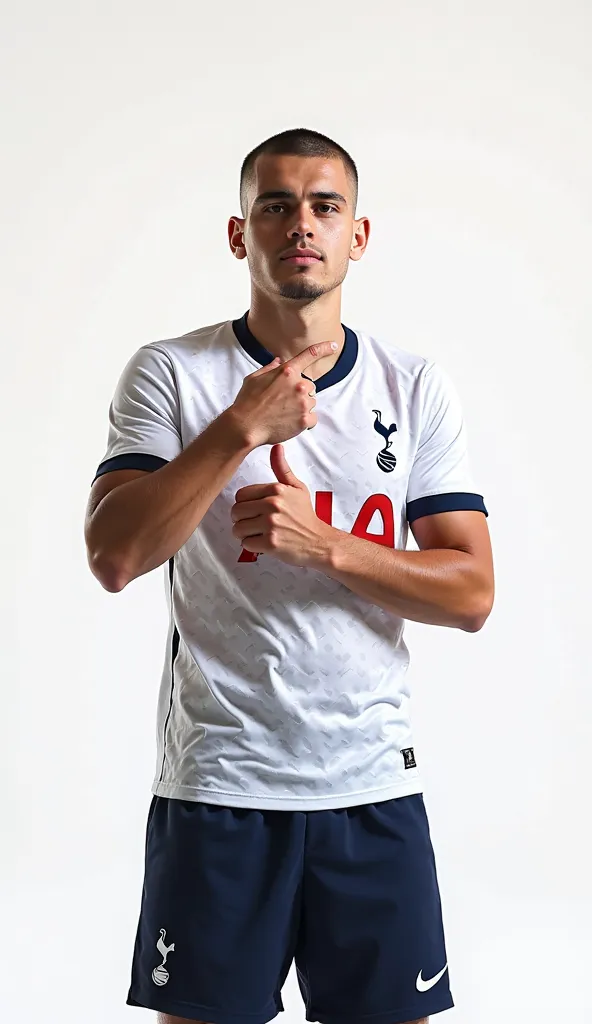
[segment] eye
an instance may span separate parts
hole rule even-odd
[[[265,213],[272,213],[281,212],[285,210],[285,205],[278,203],[272,205],[265,208]]]
[[[317,209],[320,213],[325,214],[330,213],[334,213],[338,212],[337,208],[330,204],[322,203],[317,206]]]

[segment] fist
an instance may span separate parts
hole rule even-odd
[[[234,411],[254,446],[281,443],[316,425],[317,418],[314,412],[316,391],[313,381],[303,379],[302,374],[316,362],[334,353],[338,346],[336,342],[325,342],[310,346],[288,361],[281,363],[278,357],[266,366],[247,376],[233,404]]]

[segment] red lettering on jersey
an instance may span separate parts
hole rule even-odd
[[[386,494],[377,494],[369,497],[365,502],[356,519],[351,534],[370,541],[394,548],[395,542],[394,513],[391,499]],[[328,525],[332,525],[333,492],[325,491],[315,493],[315,513],[317,517]],[[369,533],[367,528],[376,510],[381,514],[383,525],[383,530],[381,534]],[[257,553],[242,549],[238,562],[256,562],[258,558]]]
[[[393,506],[390,498],[383,494],[376,494],[367,499],[359,513],[351,532],[355,536],[393,548],[395,544],[395,536]],[[367,528],[376,510],[382,515],[383,534],[368,533]]]
[[[332,525],[332,514],[333,492],[326,491],[324,492],[316,492],[315,499],[315,512],[318,518],[320,519],[328,525]]]
[[[238,562],[253,562],[257,561],[258,557],[257,553],[248,551],[243,548],[240,555]]]

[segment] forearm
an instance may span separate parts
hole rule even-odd
[[[163,564],[179,551],[199,525],[214,500],[228,483],[252,448],[231,413],[227,409],[176,458],[162,468],[116,487],[100,502],[87,525],[87,541],[91,566],[107,590],[120,590],[132,580]]]
[[[417,551],[401,551],[331,528],[315,567],[343,584],[355,593],[396,616],[424,623],[459,628],[472,632],[479,630],[489,614],[492,599],[490,583],[482,576],[473,555],[460,550],[436,549]]]

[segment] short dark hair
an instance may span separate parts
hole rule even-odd
[[[242,165],[240,179],[240,199],[243,216],[247,213],[246,191],[253,177],[256,160],[262,154],[291,155],[311,157],[338,158],[342,160],[353,187],[353,209],[355,213],[358,189],[358,174],[356,164],[348,152],[336,142],[318,132],[308,129],[299,128],[287,130],[271,137],[260,144],[245,157]]]

